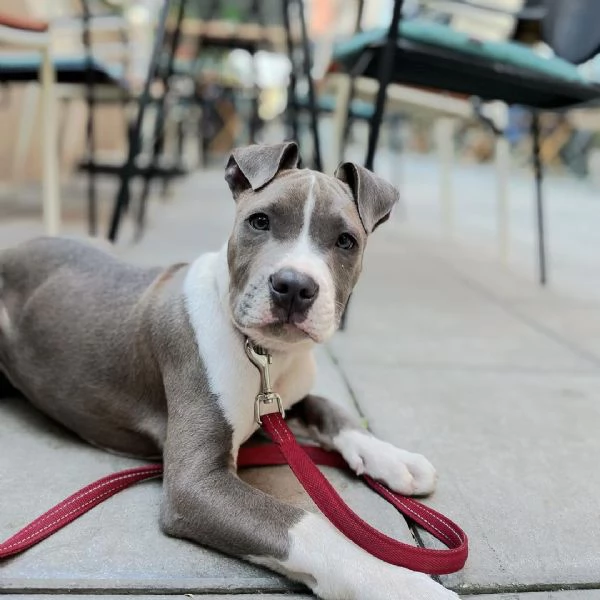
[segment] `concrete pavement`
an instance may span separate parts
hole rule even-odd
[[[510,270],[496,262],[490,252],[475,250],[475,243],[450,243],[430,235],[410,213],[408,223],[400,215],[374,235],[366,257],[364,274],[352,302],[348,329],[319,353],[321,391],[358,409],[377,435],[404,448],[425,453],[441,473],[438,491],[427,502],[458,521],[471,537],[471,555],[465,570],[443,581],[462,595],[489,600],[593,600],[600,597],[600,473],[596,465],[600,450],[600,308],[593,285],[582,280],[580,287],[541,290],[523,267]],[[280,592],[304,599],[303,590],[268,572],[187,543],[162,537],[156,523],[160,484],[151,481],[122,493],[37,547],[0,567],[0,590],[14,594],[136,594],[247,595],[266,593],[273,599]],[[100,475],[136,463],[87,447],[18,401],[0,403],[0,539],[55,502]],[[150,228],[141,245],[121,244],[117,252],[141,264],[170,263],[219,246],[227,236],[234,208],[220,173],[197,174],[182,182],[170,204],[152,206]],[[399,537],[411,539],[405,523],[376,503],[375,496],[344,476],[331,473],[331,478],[364,517]],[[283,467],[245,474],[253,483],[290,500],[306,504],[306,498]]]

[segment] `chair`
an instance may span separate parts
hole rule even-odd
[[[0,14],[0,43],[17,47],[21,50],[35,50],[35,54],[27,55],[28,70],[27,81],[39,80],[42,92],[43,126],[41,142],[43,174],[42,179],[42,189],[43,215],[45,230],[48,235],[55,235],[59,233],[61,216],[59,186],[59,170],[56,152],[57,148],[56,105],[55,91],[56,75],[56,66],[51,55],[51,40],[48,23],[34,20],[16,18],[10,15]],[[18,65],[18,59],[13,58],[4,63],[0,57],[0,81],[4,82],[17,80],[23,75]]]
[[[92,14],[88,0],[80,0],[82,15],[72,17],[54,16],[55,5],[46,8],[46,13],[51,17],[47,23],[47,49],[45,53],[0,52],[0,80],[5,83],[36,82],[46,56],[49,56],[54,79],[51,93],[46,92],[42,82],[42,104],[45,111],[52,111],[52,118],[48,118],[44,112],[44,126],[52,126],[54,130],[52,141],[45,150],[53,156],[44,160],[55,164],[56,171],[55,182],[49,184],[45,177],[43,181],[44,194],[54,194],[58,198],[59,179],[58,174],[59,134],[58,129],[60,121],[57,117],[56,102],[61,99],[65,104],[76,98],[83,98],[87,105],[86,142],[86,156],[84,167],[95,164],[95,143],[94,110],[99,101],[98,95],[105,101],[122,102],[129,94],[128,87],[124,80],[125,74],[125,64],[110,62],[92,48],[91,34],[97,31],[114,31],[126,37],[127,24],[124,19],[107,14],[98,15]],[[22,110],[20,132],[15,153],[14,167],[17,172],[21,171],[32,133],[32,120],[28,110]],[[88,225],[90,235],[95,235],[97,231],[96,176],[97,169],[88,169]],[[60,207],[53,210],[52,227],[48,226],[47,231],[57,232],[60,218]],[[65,39],[79,40],[79,46],[66,51],[57,49],[58,42],[65,46]],[[35,105],[37,90],[31,87],[26,94],[25,105]],[[98,94],[102,90],[110,90],[112,95]]]
[[[462,95],[466,97],[476,96],[483,101],[501,101],[509,105],[523,105],[532,111],[533,158],[536,188],[539,278],[541,285],[547,282],[540,147],[539,112],[546,110],[563,110],[597,101],[600,97],[600,86],[586,80],[574,64],[558,56],[548,57],[541,56],[525,45],[510,41],[496,40],[478,40],[445,24],[420,18],[401,20],[403,0],[395,0],[389,28],[361,32],[336,46],[333,56],[334,70],[357,73],[377,80],[379,84],[374,117],[371,123],[365,166],[372,168],[380,130],[388,86],[392,82]],[[562,30],[555,23],[564,24],[565,14],[570,16],[568,32],[581,31],[576,25],[597,12],[598,3],[579,0],[568,10],[564,1],[543,2],[541,26],[546,42],[558,48],[557,32]],[[588,43],[577,57],[588,56],[600,47],[600,30],[590,30]],[[455,0],[449,4],[473,4]],[[591,11],[585,14],[583,4]],[[537,2],[538,12],[542,2]]]

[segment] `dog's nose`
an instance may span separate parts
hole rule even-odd
[[[314,302],[318,294],[319,287],[316,281],[310,276],[290,268],[284,268],[269,277],[269,282],[271,297],[275,305],[285,310],[288,315],[295,313],[303,313],[307,311]]]

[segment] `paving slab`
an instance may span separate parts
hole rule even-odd
[[[186,591],[250,592],[254,590],[287,591],[304,589],[270,572],[187,542],[165,537],[158,528],[160,481],[150,481],[126,490],[22,555],[4,562],[0,568],[0,587],[5,590],[25,591],[46,590],[119,590],[135,592]],[[0,539],[6,538],[39,514],[74,491],[103,475],[142,463],[98,450],[82,442],[19,400],[2,400],[0,406]],[[408,541],[412,539],[406,524],[394,510],[374,496],[368,488],[347,475],[328,468],[327,474],[350,505],[369,521],[389,534]],[[248,469],[241,476],[254,485],[285,500],[315,510],[313,506],[287,467],[276,467],[265,469]],[[318,391],[352,407],[352,402],[336,369],[325,352],[321,352]]]
[[[420,254],[439,264],[442,269],[455,277],[464,285],[476,294],[495,304],[507,314],[567,347],[600,368],[600,302],[597,297],[600,293],[600,279],[593,277],[586,284],[571,288],[550,284],[546,287],[539,286],[536,281],[501,264],[491,263],[489,257],[473,251],[471,248],[438,240],[434,243],[403,231],[402,236],[409,236],[411,246]]]
[[[435,366],[503,370],[512,369],[532,369],[548,371],[596,371],[597,365],[586,357],[544,334],[530,324],[517,318],[497,301],[472,288],[435,257],[424,253],[403,234],[401,225],[374,234],[367,250],[363,272],[350,306],[348,328],[352,335],[338,335],[332,345],[340,358],[351,364]]]
[[[579,348],[582,353],[587,353],[596,363],[600,368],[600,303],[562,304],[546,306],[541,306],[530,303],[521,303],[514,309],[534,323],[561,339],[573,347]]]
[[[440,475],[438,490],[427,502],[457,521],[470,537],[470,556],[466,569],[443,580],[456,591],[491,591],[502,586],[589,585],[600,584],[600,511],[597,499],[600,495],[600,475],[596,460],[600,452],[600,404],[599,400],[600,376],[523,373],[490,373],[360,366],[353,363],[346,373],[371,428],[377,435],[402,447],[425,454],[436,466]]]

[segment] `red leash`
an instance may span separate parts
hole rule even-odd
[[[468,553],[467,535],[451,520],[419,502],[391,491],[383,485],[367,476],[362,477],[370,487],[402,513],[447,546],[447,551],[417,547],[397,541],[371,527],[349,508],[315,464],[347,469],[346,463],[338,453],[299,444],[279,413],[262,415],[262,426],[275,443],[241,448],[238,457],[238,467],[251,467],[288,464],[306,491],[324,515],[347,537],[372,555],[389,563],[430,574],[446,574],[460,570],[465,564]],[[119,472],[105,477],[85,487],[46,512],[0,545],[0,560],[20,553],[38,543],[116,493],[140,481],[162,476],[162,464],[153,464]]]

